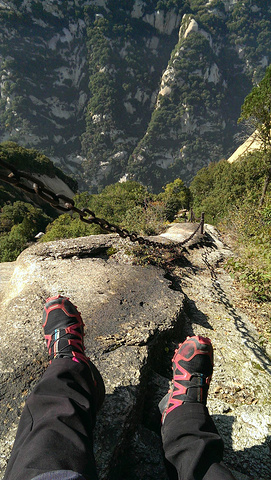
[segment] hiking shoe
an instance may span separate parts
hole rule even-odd
[[[167,414],[179,406],[186,403],[200,403],[206,405],[208,390],[212,375],[213,369],[213,349],[210,339],[199,336],[193,336],[186,339],[175,351],[172,361],[173,376],[172,385],[167,395],[159,402],[159,408],[162,415],[162,423],[164,423]]]
[[[59,295],[59,296],[48,298],[44,307],[43,320],[44,335],[47,345],[49,356],[49,363],[56,358],[69,358],[78,363],[86,363],[90,369],[94,384],[96,388],[95,394],[97,402],[97,411],[103,402],[105,394],[105,390],[104,383],[100,374],[95,366],[84,353],[85,348],[83,339],[84,333],[84,324],[82,320],[81,315],[76,306],[71,303],[68,298]]]

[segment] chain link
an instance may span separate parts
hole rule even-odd
[[[40,180],[28,173],[18,170],[13,166],[1,159],[0,160],[0,166],[11,173],[7,174],[0,172],[0,180],[1,180],[28,193],[38,196],[53,207],[63,212],[73,212],[78,213],[82,222],[89,224],[94,224],[98,225],[104,230],[111,233],[116,233],[123,238],[129,238],[131,242],[156,248],[161,248],[172,251],[175,247],[179,247],[184,245],[192,239],[203,225],[203,217],[193,233],[186,239],[181,242],[172,242],[169,244],[160,243],[143,237],[134,232],[130,232],[127,230],[111,223],[104,219],[96,217],[95,213],[88,208],[78,209],[75,205],[73,199],[61,194],[56,194],[45,186]]]

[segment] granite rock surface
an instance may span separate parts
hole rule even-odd
[[[95,434],[95,453],[100,480],[117,480],[153,479],[168,480],[168,474],[164,465],[160,435],[160,417],[157,404],[167,391],[171,374],[171,359],[175,348],[187,335],[200,334],[211,338],[215,352],[215,367],[208,400],[208,406],[225,444],[225,461],[232,470],[237,480],[268,480],[270,473],[270,452],[271,418],[270,414],[271,370],[270,357],[262,347],[258,332],[253,322],[254,309],[242,308],[242,299],[234,281],[223,268],[223,261],[232,255],[230,248],[223,243],[217,231],[207,225],[205,236],[183,249],[182,254],[166,270],[154,265],[141,266],[135,260],[131,244],[113,235],[103,235],[38,244],[26,249],[13,264],[0,264],[0,320],[1,342],[0,369],[1,394],[0,457],[1,478],[12,447],[20,415],[26,399],[48,364],[43,338],[41,317],[45,298],[59,294],[68,296],[78,307],[86,325],[86,352],[102,373],[106,388],[106,399],[97,419]]]

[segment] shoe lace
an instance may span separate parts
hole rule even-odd
[[[70,326],[65,329],[56,329],[52,335],[48,336],[47,341],[47,346],[49,350],[50,359],[54,358],[57,352],[57,356],[61,356],[61,354],[66,353],[67,355],[67,347],[72,347],[72,352],[75,353],[84,353],[85,348],[83,344],[83,340],[82,325],[78,323]],[[62,344],[61,348],[55,351],[54,345],[64,339],[67,338],[68,344]],[[73,352],[74,348],[76,352]]]

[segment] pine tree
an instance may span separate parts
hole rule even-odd
[[[241,115],[238,121],[246,121],[255,131],[255,138],[261,142],[265,154],[266,166],[267,171],[260,201],[260,207],[263,205],[267,189],[271,179],[271,64],[267,69],[264,77],[260,83],[252,89],[251,93],[246,97],[241,110]]]

